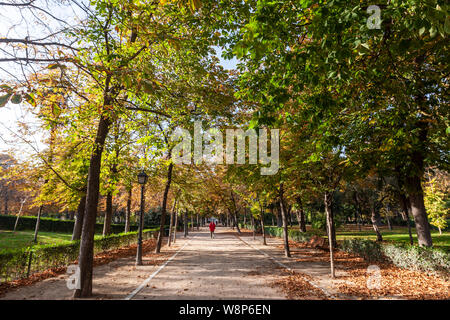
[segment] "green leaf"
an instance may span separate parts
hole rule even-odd
[[[252,119],[249,124],[249,128],[252,129],[258,126],[258,120],[256,119]]]
[[[436,36],[437,32],[437,28],[434,26],[431,27],[429,33],[430,31],[430,37],[433,38]]]
[[[200,0],[189,0],[189,6],[192,11],[198,10],[202,5]]]
[[[10,99],[11,103],[16,104],[18,104],[22,102],[22,95],[20,94],[14,94],[11,99],[11,101]]]
[[[449,34],[450,32],[450,16],[447,16],[446,21],[445,19],[444,29],[447,34]]]
[[[10,98],[12,95],[12,93],[9,93],[0,97],[0,107],[4,107],[8,102]]]
[[[142,82],[142,87],[144,92],[148,94],[150,94],[154,92],[154,88],[152,84],[149,81],[145,80],[143,81]]]
[[[422,36],[426,30],[426,29],[427,28],[423,27],[419,29],[419,36]]]
[[[34,97],[30,94],[25,94],[23,98],[24,98],[26,102],[33,106],[36,106],[36,103]]]
[[[0,85],[0,88],[7,91],[8,92],[12,90],[12,88],[5,84],[1,84],[3,85]]]

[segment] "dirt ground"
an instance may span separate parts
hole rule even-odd
[[[330,299],[369,299],[371,293],[365,286],[365,266],[358,262],[357,267],[361,269],[360,275],[355,274],[355,270],[339,264],[336,272],[337,278],[331,280],[326,253],[292,243],[291,249],[292,258],[284,258],[282,240],[277,238],[268,238],[266,247],[262,244],[261,237],[253,238],[251,232],[243,232],[239,237],[235,231],[228,228],[217,227],[215,239],[211,239],[209,232],[206,228],[191,232],[186,239],[178,232],[176,243],[170,247],[164,246],[161,254],[144,253],[144,266],[135,266],[135,255],[117,259],[105,264],[94,267],[93,299],[127,299],[148,300],[162,299],[166,300],[179,299]],[[72,299],[73,291],[67,288],[68,274],[62,274],[30,285],[8,290],[0,299]],[[385,294],[376,293],[382,299],[402,299],[395,290],[387,290]],[[425,283],[434,283],[434,290],[438,292],[444,290],[448,282],[436,283],[437,279],[424,279]],[[355,280],[362,287],[357,290],[352,288]],[[341,257],[348,263],[349,257]],[[365,291],[362,296],[358,291]]]

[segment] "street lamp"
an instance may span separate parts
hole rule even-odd
[[[138,175],[138,182],[141,186],[141,199],[140,214],[139,221],[138,238],[138,242],[136,260],[136,265],[142,265],[142,233],[143,229],[144,203],[144,187],[148,179],[148,177],[146,173],[145,173],[143,169]]]

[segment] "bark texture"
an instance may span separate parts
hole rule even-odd
[[[99,122],[93,152],[91,156],[88,177],[86,203],[85,215],[83,221],[83,225],[81,238],[79,258],[80,280],[80,289],[76,289],[74,293],[74,298],[83,297],[90,297],[92,293],[93,253],[93,244],[99,194],[100,179],[101,159],[105,142],[111,123],[108,117],[102,115]],[[105,103],[107,106],[109,103]]]
[[[162,243],[162,239],[164,236],[164,230],[166,214],[167,202],[168,195],[172,179],[173,163],[171,162],[168,167],[167,180],[163,196],[162,211],[161,211],[160,232],[159,230],[155,251],[155,253],[160,253]]]

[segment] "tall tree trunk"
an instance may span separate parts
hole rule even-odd
[[[386,211],[386,218],[389,230],[393,230],[393,228],[389,217],[389,213],[387,209]]]
[[[178,213],[179,212],[175,211],[175,219],[174,234],[173,243],[177,242],[176,241],[176,239],[178,224]]]
[[[34,238],[33,242],[36,243],[37,243],[38,233],[39,232],[40,220],[43,209],[43,205],[42,204],[39,208],[36,222],[35,229]]]
[[[112,201],[113,201],[112,197],[113,197],[111,192],[108,192],[106,198],[106,208],[104,224],[103,229],[103,236],[107,236],[107,235],[111,234],[111,226],[113,213],[112,212]]]
[[[16,232],[16,230],[18,223],[20,217],[22,212],[23,206],[27,199],[26,198],[21,201],[21,204],[18,215],[17,216],[14,227],[13,232]]]
[[[238,223],[238,215],[237,211],[234,211],[234,215],[233,213],[232,216],[234,221],[234,225],[236,228],[236,232],[237,230],[238,234],[242,234],[241,233]]]
[[[409,202],[405,195],[402,192],[400,195],[400,202],[402,210],[402,219],[407,222],[408,233],[410,242],[410,246],[414,244],[414,240],[412,235],[411,224],[409,216],[409,212],[410,210],[409,206]]]
[[[354,194],[355,208],[356,208],[355,213],[356,222],[358,227],[358,230],[361,231],[361,213],[358,196],[358,194],[355,190]]]
[[[256,228],[255,224],[255,220],[253,215],[251,212],[251,222],[253,234],[253,240],[257,239],[256,238],[255,230]]]
[[[7,186],[5,186],[4,201],[4,214],[7,215],[8,215],[9,212],[8,209],[9,194],[9,190],[8,190]]]
[[[429,127],[429,122],[421,118],[417,118],[414,131],[412,133],[417,135],[414,143],[411,149],[411,166],[409,172],[405,179],[411,211],[415,223],[419,246],[432,247],[432,241],[429,223],[424,203],[423,190],[421,185],[421,181],[424,171],[424,160],[429,148],[429,137],[428,133]],[[425,86],[424,79],[420,77],[421,71],[424,68],[425,54],[415,57],[414,66],[418,90],[416,90],[417,93],[414,97],[414,101],[419,110],[425,114],[429,112],[427,98],[421,89]]]
[[[132,187],[130,187],[128,191],[127,204],[125,222],[125,231],[126,233],[130,231],[130,226],[131,210],[132,192]]]
[[[303,208],[302,201],[300,196],[299,196],[296,198],[299,209],[296,211],[298,223],[299,225],[299,230],[302,232],[306,232],[306,228],[305,215]]]
[[[88,176],[86,202],[86,208],[83,223],[80,247],[79,259],[80,279],[80,289],[76,289],[74,293],[74,298],[84,297],[88,297],[92,295],[93,254],[94,236],[99,194],[101,161],[104,145],[111,123],[110,119],[102,115],[99,122],[94,146],[90,161]],[[105,105],[110,105],[109,99],[105,99]]]
[[[379,229],[379,226],[381,226],[381,217],[379,213],[375,208],[375,204],[373,204],[370,206],[371,214],[371,219],[372,225],[377,237],[377,241],[383,241],[382,236]]]
[[[86,202],[86,194],[84,194],[81,198],[77,208],[77,212],[73,230],[72,239],[73,240],[80,240],[82,229],[83,223],[83,219],[85,214]]]
[[[420,178],[416,176],[407,179],[407,184],[409,187],[409,201],[416,228],[419,246],[432,247],[432,241],[429,223],[424,203],[423,193]]]
[[[282,227],[283,225],[283,220],[280,208],[281,204],[278,202],[276,202],[276,209],[275,207],[277,222],[277,227]]]
[[[264,210],[261,210],[260,217],[260,221],[262,230],[263,244],[263,245],[267,245],[266,241],[266,237],[264,221]]]
[[[169,231],[168,242],[168,246],[171,246],[172,239],[173,229],[175,210],[177,199],[174,199],[174,200],[173,204],[172,209],[170,212],[170,220]]]
[[[166,215],[167,199],[169,191],[172,178],[173,163],[171,161],[168,168],[167,179],[167,180],[163,196],[162,210],[161,215],[160,231],[158,235],[155,251],[155,253],[160,253],[162,241],[163,235],[164,237],[164,228]],[[170,151],[169,153],[169,159],[170,157]]]
[[[285,208],[287,208],[287,215],[289,226],[292,228],[293,221],[292,216],[292,206],[290,205],[286,205],[285,203]]]
[[[399,166],[395,167],[396,176],[399,188],[399,194],[401,210],[402,219],[407,222],[408,233],[410,242],[410,246],[414,244],[414,240],[412,236],[411,224],[409,216],[410,212],[411,212],[410,203],[405,193],[403,184],[403,180],[401,177],[401,171]]]
[[[188,235],[188,222],[187,211],[185,208],[184,215],[184,219],[183,223],[184,225],[184,237],[186,238]]]
[[[329,243],[330,261],[331,278],[335,278],[334,255],[335,238],[333,236],[334,223],[334,219],[332,209],[333,193],[329,192],[325,192],[324,198],[324,202],[326,213],[327,230]]]
[[[327,198],[328,200],[329,206],[325,208],[329,212],[326,214],[329,214],[329,220],[331,221],[330,225],[331,235],[332,244],[334,249],[337,245],[336,236],[336,232],[334,220],[333,199],[334,201],[334,192],[328,192]]]
[[[200,228],[199,223],[199,215],[197,212],[196,217],[197,231],[199,231],[199,226]]]
[[[282,217],[283,234],[284,242],[284,246],[285,256],[287,257],[291,257],[289,245],[288,232],[288,226],[286,214],[286,209],[284,205],[284,194],[283,185],[282,183],[280,184],[279,193],[280,201],[279,201],[281,217]]]

